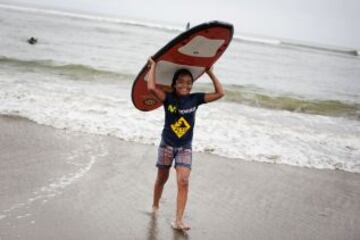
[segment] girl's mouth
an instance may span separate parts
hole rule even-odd
[[[179,91],[179,93],[185,94],[189,93],[189,90],[185,88],[181,88],[177,91]]]

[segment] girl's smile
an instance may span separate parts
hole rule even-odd
[[[188,75],[180,75],[176,81],[175,86],[175,88],[177,95],[181,96],[185,96],[189,94],[190,94],[192,87],[193,83],[192,81],[192,77]]]

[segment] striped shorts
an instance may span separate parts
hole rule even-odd
[[[181,147],[173,147],[164,143],[162,140],[158,149],[158,157],[156,165],[159,168],[170,168],[172,165],[174,159],[175,159],[175,163],[174,167],[182,166],[191,169],[192,165],[192,151],[191,144]]]

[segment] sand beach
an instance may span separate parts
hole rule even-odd
[[[190,194],[185,219],[193,227],[186,235],[171,229],[170,224],[174,217],[176,189],[175,180],[173,171],[167,184],[161,204],[161,209],[157,216],[150,214],[152,195],[152,187],[156,172],[155,164],[157,146],[120,141],[118,138],[73,132],[39,125],[25,119],[16,117],[2,116],[0,120],[0,182],[0,239],[104,239],[288,239],[351,239],[356,240],[360,238],[360,174],[341,171],[313,169],[246,161],[215,156],[203,153],[195,153],[190,185]]]

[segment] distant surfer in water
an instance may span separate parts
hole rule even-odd
[[[27,41],[28,43],[32,45],[37,43],[38,41],[36,38],[32,37],[30,37]]]
[[[190,93],[193,85],[193,77],[190,71],[186,69],[180,69],[175,72],[172,81],[172,93],[167,93],[156,86],[156,78],[155,74],[156,62],[151,58],[149,58],[150,71],[147,86],[148,90],[163,104],[165,112],[165,124],[162,133],[161,142],[158,151],[158,157],[156,165],[158,169],[157,177],[155,183],[152,209],[155,214],[159,208],[159,203],[163,190],[164,186],[168,179],[169,175],[169,171],[174,159],[177,178],[177,197],[176,218],[172,225],[174,229],[186,231],[191,228],[184,223],[183,219],[188,193],[189,180],[192,163],[192,146],[193,130],[195,122],[195,114],[199,105],[217,100],[224,96],[223,88],[220,82],[214,74],[211,67],[205,71],[212,81],[214,86],[214,92],[210,93]]]

